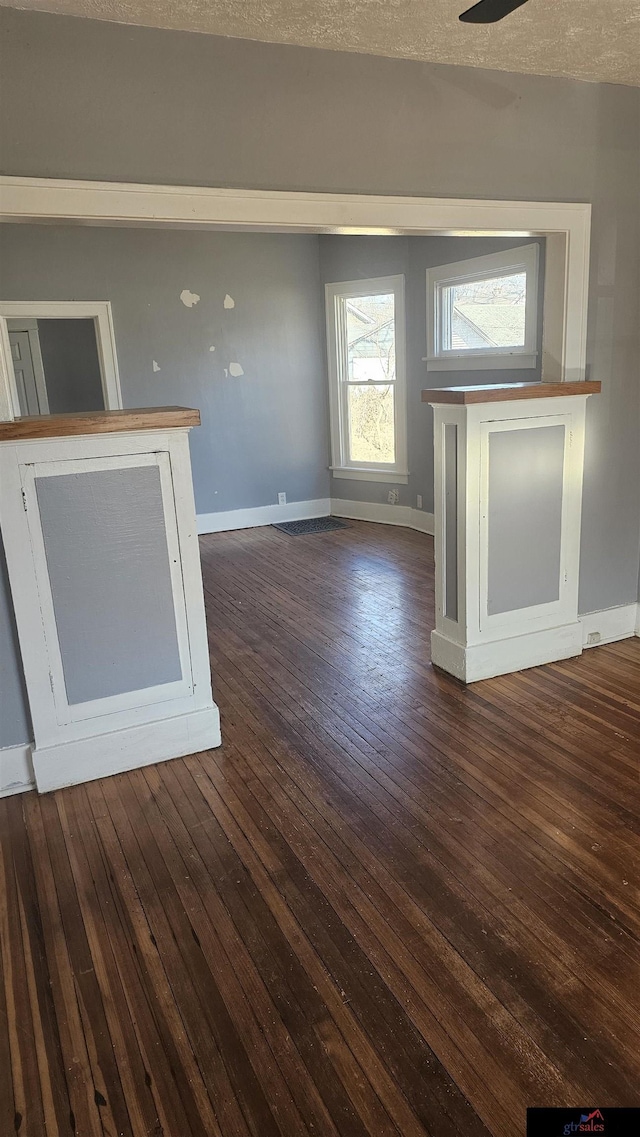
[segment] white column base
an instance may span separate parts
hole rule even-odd
[[[221,744],[219,711],[215,703],[212,707],[182,715],[44,748],[34,748],[32,755],[36,786],[39,792],[45,792],[130,770],[140,767],[214,748]]]
[[[583,649],[583,629],[580,621],[555,628],[542,630],[494,641],[468,645],[459,644],[437,631],[431,633],[432,663],[464,682],[469,683],[580,655]]]

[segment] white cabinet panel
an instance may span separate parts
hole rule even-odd
[[[38,788],[82,780],[172,756],[167,738],[181,739],[182,752],[219,744],[219,718],[211,693],[208,650],[187,433],[178,429],[161,433],[149,431],[3,444],[0,448],[0,515],[35,736],[34,763]],[[161,728],[171,720],[171,731]]]
[[[432,662],[467,682],[578,654],[582,649],[582,634],[577,613],[586,393],[559,397],[452,404],[439,401],[434,391],[436,612],[436,628],[432,636]]]

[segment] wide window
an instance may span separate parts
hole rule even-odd
[[[332,471],[338,477],[407,483],[404,321],[404,277],[395,276],[326,285],[326,305],[332,439]]]
[[[536,366],[538,330],[538,243],[532,243],[522,247],[427,270],[427,286],[428,370],[454,370],[506,368],[532,368]]]

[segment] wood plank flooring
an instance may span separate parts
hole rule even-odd
[[[215,691],[222,712],[223,748],[40,797],[34,794],[0,800],[1,962],[0,985],[0,1133],[28,1137],[299,1137],[516,1137],[524,1132],[526,1105],[637,1105],[640,1101],[640,904],[639,883],[640,639],[600,648],[571,661],[465,687],[429,666],[429,632],[434,618],[431,538],[400,529],[354,523],[346,530],[294,539],[270,528],[204,537],[201,542]]]

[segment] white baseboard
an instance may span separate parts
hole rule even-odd
[[[437,631],[431,632],[432,662],[467,683],[580,655],[583,649],[608,644],[640,634],[640,606],[635,603],[579,616],[578,623],[478,645],[461,646]],[[589,636],[600,636],[597,640],[589,642]]]
[[[409,528],[425,533],[429,535],[433,536],[435,532],[435,519],[433,514],[422,510],[414,509],[409,509],[410,517]]]
[[[580,655],[583,649],[583,630],[579,621],[556,628],[533,632],[496,641],[464,646],[453,641],[439,632],[433,631],[431,637],[432,662],[465,683],[470,683]]]
[[[284,506],[274,505],[197,515],[197,528],[199,535],[269,525],[276,523],[326,516],[331,513],[331,498],[326,498],[297,502],[291,502]]]
[[[221,743],[219,711],[215,705],[210,708],[89,738],[33,750],[33,766],[38,792],[46,792],[217,747]]]
[[[197,528],[200,535],[268,525],[276,523],[331,515],[352,519],[406,527],[432,535],[434,531],[434,516],[430,513],[404,506],[354,501],[337,498],[326,498],[306,501],[289,503],[285,506],[274,505],[197,515]]]
[[[584,614],[578,617],[583,629],[583,643],[585,647],[592,647],[614,642],[640,634],[640,604],[632,604],[615,607],[598,612]]]
[[[332,498],[331,503],[331,511],[333,515],[346,518],[405,527],[433,535],[434,531],[434,518],[433,514],[406,506],[392,505],[384,503],[371,503]]]
[[[32,761],[32,748],[30,744],[0,749],[0,798],[14,794],[22,793],[34,788],[35,782]]]

